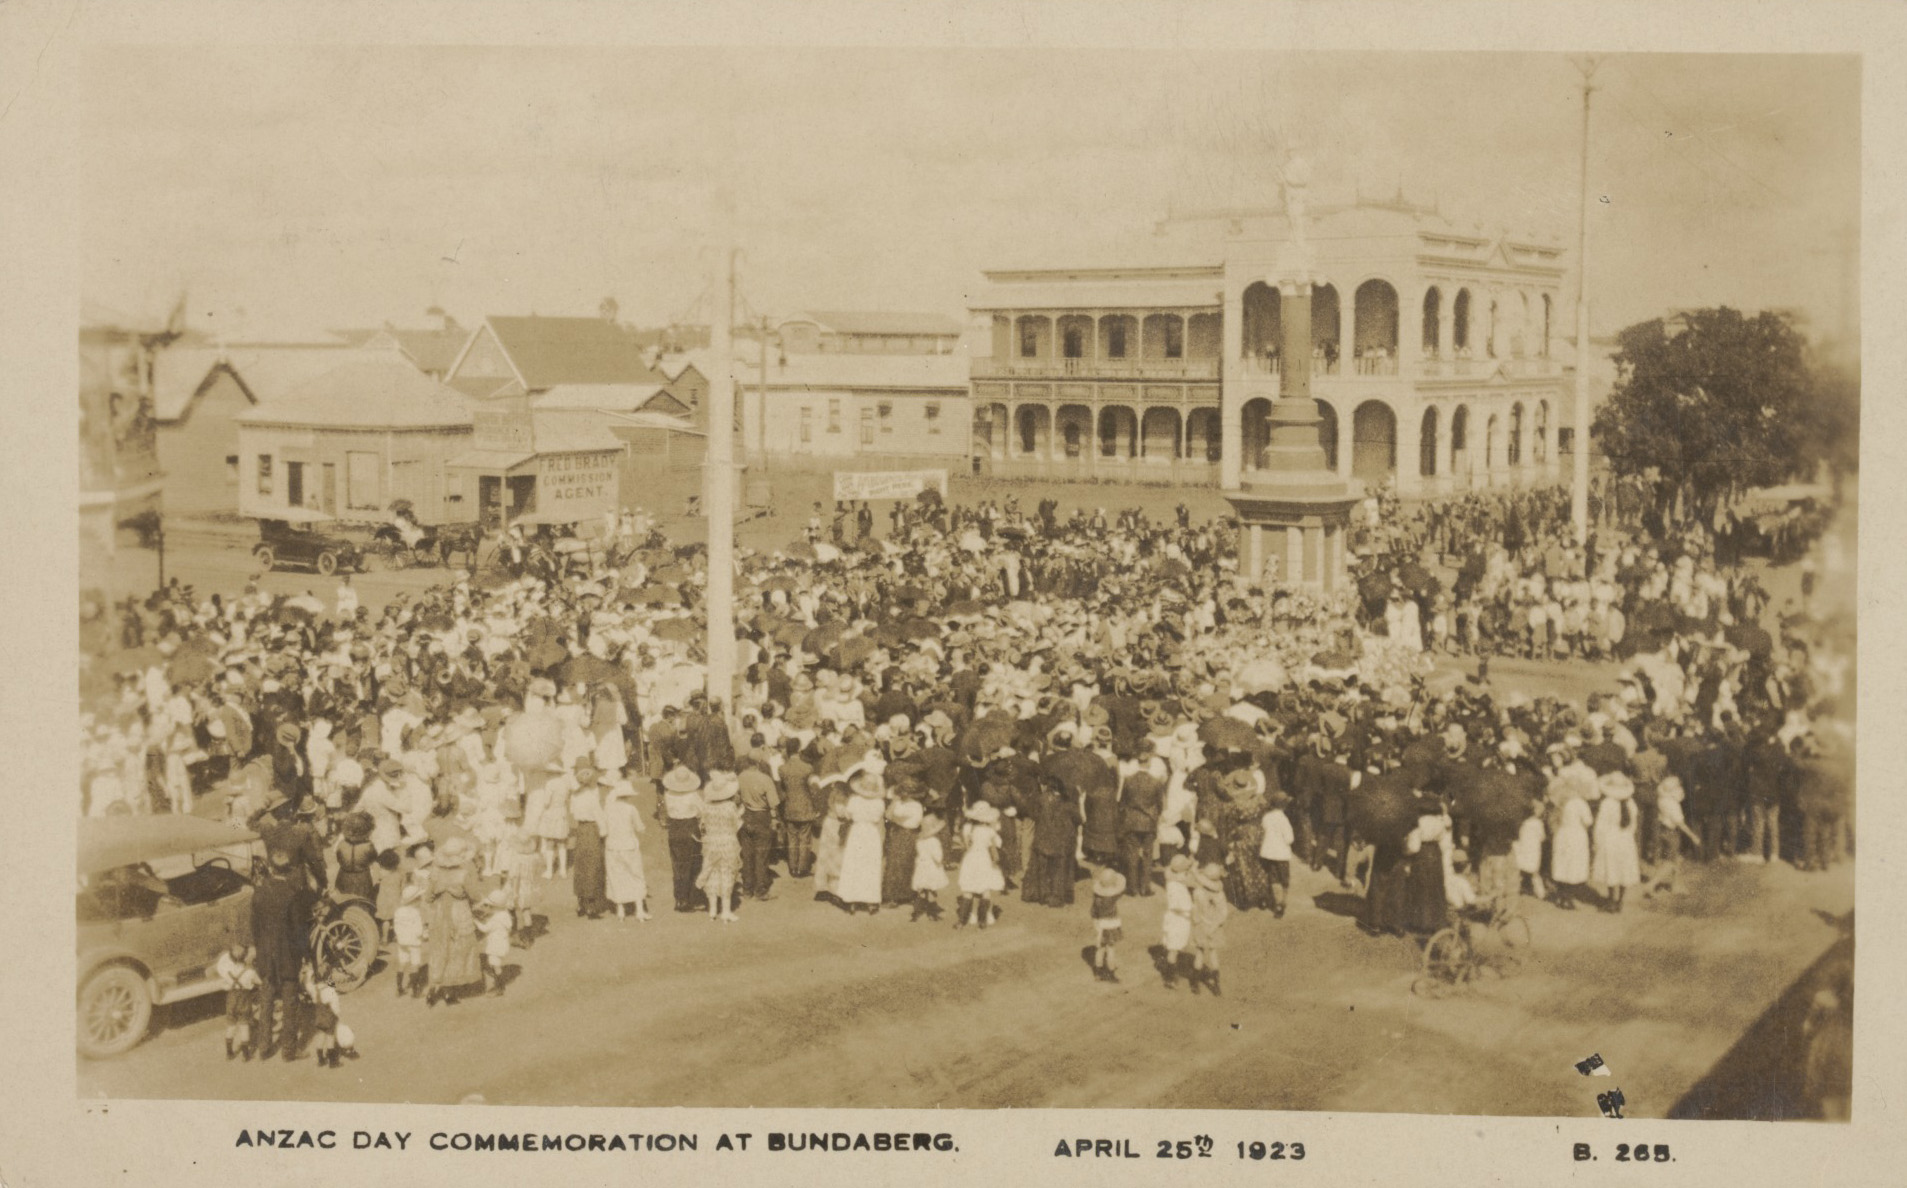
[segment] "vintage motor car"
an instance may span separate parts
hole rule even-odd
[[[148,1033],[155,1008],[224,990],[214,970],[221,953],[234,944],[250,944],[254,873],[266,854],[264,842],[252,831],[238,825],[179,814],[90,818],[80,821],[77,899],[77,1048],[82,1055],[96,1059],[120,1055],[137,1045]],[[358,898],[322,898],[313,925],[311,951],[320,969],[333,972],[340,991],[353,989],[367,978],[378,951],[378,931],[372,905]]]
[[[329,576],[339,571],[360,572],[364,570],[363,554],[358,544],[344,536],[318,531],[318,525],[331,522],[331,517],[307,509],[287,508],[276,518],[260,518],[259,523],[259,541],[251,550],[261,569],[266,571],[285,566],[309,567],[322,575]]]

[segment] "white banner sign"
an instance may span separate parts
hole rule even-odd
[[[937,489],[944,499],[947,493],[948,472],[944,469],[911,471],[876,472],[838,471],[834,473],[834,500],[838,502],[911,499],[930,487]]]

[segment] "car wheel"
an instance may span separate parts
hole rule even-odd
[[[437,562],[438,556],[433,546],[421,543],[412,550],[412,564],[422,566],[432,566]]]
[[[275,555],[273,549],[268,546],[259,546],[254,551],[254,556],[261,570],[268,572],[274,568]]]
[[[374,914],[361,904],[353,903],[344,907],[337,916],[320,925],[313,938],[313,953],[320,968],[330,972],[335,986],[341,992],[348,992],[363,983],[378,955],[379,928]]]
[[[319,574],[325,576],[332,576],[338,568],[338,560],[336,554],[330,551],[320,552],[316,560],[316,569]]]
[[[77,1006],[78,1046],[80,1053],[91,1059],[107,1058],[127,1052],[144,1038],[150,1026],[153,1007],[144,977],[133,967],[121,964],[106,966],[93,973],[80,989]]]

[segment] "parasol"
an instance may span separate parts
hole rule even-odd
[[[167,665],[167,675],[174,684],[190,684],[208,680],[217,672],[218,664],[214,657],[198,649],[183,648],[171,658]]]
[[[691,580],[693,574],[688,568],[677,563],[673,563],[652,569],[650,576],[652,581],[670,585],[676,585]]]
[[[1770,633],[1757,625],[1749,623],[1741,623],[1728,626],[1723,633],[1728,643],[1752,656],[1767,657],[1773,653],[1773,641]]]
[[[971,622],[977,621],[985,616],[986,607],[983,603],[973,600],[960,600],[949,605],[944,612],[944,617],[952,621]]]
[[[1451,769],[1455,815],[1484,827],[1507,827],[1519,824],[1530,813],[1526,785],[1515,774],[1499,770],[1464,766]]]
[[[1249,751],[1257,741],[1255,733],[1249,725],[1233,717],[1220,716],[1208,720],[1198,728],[1198,737],[1207,746],[1218,750]]]
[[[541,771],[561,756],[564,723],[553,711],[524,712],[505,724],[501,732],[502,749],[505,757],[521,771]]]
[[[615,664],[591,654],[585,653],[564,661],[558,668],[558,678],[564,685],[591,684],[617,681],[623,672]]]
[[[801,643],[804,650],[813,655],[822,656],[838,645],[845,636],[844,628],[838,624],[825,624],[807,631]]]
[[[672,618],[660,621],[652,627],[652,634],[656,639],[674,642],[694,642],[702,636],[703,632],[690,618]]]
[[[802,645],[812,630],[802,623],[795,620],[784,624],[776,629],[774,633],[774,638],[777,643],[793,647]]]
[[[1359,786],[1346,794],[1347,820],[1355,832],[1367,841],[1401,840],[1416,825],[1418,818],[1433,807],[1436,802],[1416,797],[1406,780],[1397,778],[1395,772],[1366,777]]]
[[[628,593],[624,598],[630,605],[647,606],[680,606],[684,602],[679,590],[672,586],[655,584],[648,584]]]
[[[846,670],[859,666],[877,651],[876,641],[866,636],[854,636],[840,641],[833,651],[833,659],[838,669]]]
[[[1248,662],[1239,670],[1234,679],[1234,687],[1240,694],[1248,696],[1261,693],[1274,692],[1283,688],[1289,679],[1283,664],[1273,657],[1264,657]]]
[[[1003,747],[1012,745],[1019,729],[1017,720],[996,711],[978,719],[970,725],[961,740],[959,750],[973,762],[982,762]]]
[[[760,589],[765,592],[778,590],[792,592],[798,588],[798,584],[791,576],[784,574],[777,574],[766,579],[760,583]]]
[[[896,626],[901,639],[905,641],[916,641],[939,638],[940,633],[939,628],[931,621],[921,618],[905,619]]]

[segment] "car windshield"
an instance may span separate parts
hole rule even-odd
[[[243,844],[160,856],[148,861],[111,868],[80,877],[77,898],[78,919],[81,923],[146,919],[164,908],[211,902],[249,885],[253,859],[252,846]]]

